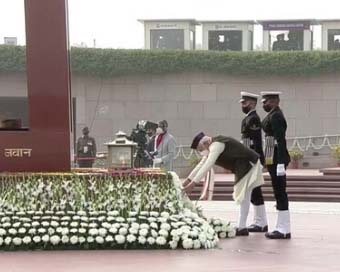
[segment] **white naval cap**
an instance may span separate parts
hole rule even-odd
[[[257,100],[259,96],[259,95],[243,91],[240,93],[241,97],[239,101],[240,103],[246,100],[252,100],[257,101]]]
[[[263,91],[260,93],[262,97],[261,102],[265,102],[267,99],[274,98],[279,98],[280,94],[282,94],[282,92],[276,91]]]

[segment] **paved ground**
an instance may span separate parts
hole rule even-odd
[[[220,243],[220,248],[212,250],[186,251],[182,250],[174,251],[167,250],[159,251],[71,251],[49,252],[0,252],[0,272],[47,272],[83,272],[94,271],[103,272],[156,271],[166,272],[173,271],[179,272],[184,271],[207,272],[248,271],[275,272],[287,271],[310,272],[319,271],[336,272],[340,271],[340,236],[339,232],[340,220],[340,203],[303,203],[291,203],[292,221],[292,239],[287,241],[276,241],[266,240],[262,234],[256,234],[246,237],[225,240]],[[237,218],[237,206],[231,202],[214,202],[199,203],[204,208],[206,215],[227,218],[233,221]],[[271,226],[275,225],[275,211],[273,202],[267,202],[267,208]]]

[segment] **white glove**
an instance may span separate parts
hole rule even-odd
[[[153,163],[156,164],[160,164],[162,161],[162,159],[160,158],[155,158],[154,160],[153,158]]]
[[[286,175],[285,167],[284,164],[278,164],[277,167],[277,171],[276,169],[277,175],[278,176],[282,176]]]

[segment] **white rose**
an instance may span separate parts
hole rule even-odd
[[[119,229],[119,234],[124,235],[126,235],[128,232],[129,231],[125,228],[123,227]]]
[[[154,222],[157,222],[157,219],[154,217],[150,217],[147,219],[150,223]]]
[[[60,240],[60,237],[56,235],[52,235],[54,236],[51,236],[50,241],[52,245],[56,245],[59,244]]]
[[[168,218],[170,217],[170,214],[169,213],[164,211],[164,212],[161,213],[161,217]]]
[[[25,223],[22,225],[26,228],[30,228],[31,226],[31,224],[29,223]]]
[[[167,218],[161,217],[159,217],[158,216],[157,221],[161,223],[166,223],[167,222]]]
[[[132,234],[129,234],[127,237],[127,241],[130,243],[132,243],[136,241],[136,236]]]
[[[148,233],[148,230],[146,229],[142,229],[139,231],[139,235],[142,236],[146,237]]]
[[[4,222],[2,226],[5,228],[7,228],[11,227],[11,223],[6,222],[5,224]]]
[[[88,236],[90,237],[87,237],[87,242],[89,243],[93,243],[94,242],[94,238],[92,236]]]
[[[192,249],[193,247],[193,243],[192,239],[188,238],[184,240],[183,239],[182,245],[184,249]]]
[[[100,216],[99,218],[98,216],[98,221],[102,222],[103,221],[104,221],[106,217],[104,216]]]
[[[144,216],[148,216],[149,214],[149,212],[147,211],[142,211],[141,210],[140,215]]]
[[[153,245],[155,243],[155,239],[153,237],[149,237],[148,236],[147,241],[149,245]]]
[[[218,237],[223,239],[227,237],[227,233],[222,231],[223,232],[220,232],[218,236],[220,236]]]
[[[87,223],[82,223],[84,222],[80,223],[80,226],[84,228],[86,228],[90,225]]]
[[[21,228],[17,231],[21,234],[22,234],[26,233],[26,229],[25,228]]]
[[[100,228],[98,232],[100,236],[105,237],[107,233],[107,230],[104,228]]]
[[[107,242],[113,242],[114,240],[113,236],[109,235],[105,238],[106,243]]]
[[[122,217],[118,217],[117,216],[116,221],[120,223],[125,222],[125,219]]]
[[[26,245],[31,243],[31,241],[32,241],[30,236],[25,236],[23,239],[23,243],[26,244]]]
[[[200,240],[197,240],[197,239],[193,241],[193,248],[196,249],[200,249],[201,248],[201,244]]]
[[[49,222],[44,221],[40,224],[44,227],[48,227],[50,224]]]
[[[8,230],[9,234],[13,235],[13,236],[17,234],[17,230],[13,228],[12,228]]]
[[[171,227],[170,224],[166,223],[162,223],[160,227],[160,228],[165,230],[168,231],[172,228]]]
[[[38,231],[38,233],[42,234],[46,232],[47,231],[43,228],[39,228]]]
[[[130,229],[129,227],[129,232],[132,234],[138,234],[138,228],[135,228],[131,227]]]
[[[174,235],[176,236],[172,236],[172,240],[175,241],[179,242],[181,238],[180,236]]]
[[[116,240],[118,244],[124,244],[125,242],[125,236],[121,235],[115,235],[115,240]]]
[[[63,221],[65,222],[61,222],[60,225],[65,227],[69,225],[69,222],[67,221]]]
[[[114,211],[110,211],[107,213],[109,216],[113,216],[114,217],[119,216],[119,212],[115,210]]]
[[[70,221],[71,219],[71,217],[69,216],[65,216],[60,219],[63,221]]]
[[[176,249],[178,245],[178,241],[175,241],[173,240],[169,242],[169,245],[171,249]]]
[[[71,218],[76,221],[77,221],[81,219],[82,218],[78,215],[76,215]]]
[[[138,239],[138,243],[142,245],[144,245],[146,242],[146,238],[143,236],[139,236]]]
[[[190,236],[194,238],[198,237],[198,233],[199,234],[197,230],[193,230],[190,232]]]
[[[59,233],[62,233],[63,229],[62,227],[59,227],[55,230]]]
[[[88,222],[89,218],[85,216],[83,216],[82,218],[81,216],[81,221]]]
[[[111,228],[111,224],[107,222],[103,222],[102,225],[103,228],[110,229]]]
[[[216,232],[220,232],[222,229],[220,226],[216,226],[214,229]]]
[[[151,217],[158,217],[159,215],[159,213],[155,211],[151,211],[150,214]]]
[[[80,234],[85,234],[86,233],[86,229],[84,228],[79,228],[78,231]]]
[[[70,241],[71,244],[74,245],[78,243],[78,237],[76,236],[71,236]]]
[[[222,223],[223,222],[219,219],[214,219],[213,221],[213,225],[221,225]]]
[[[99,232],[98,231],[98,230],[94,228],[89,230],[89,235],[93,236],[97,236]]]
[[[34,235],[33,240],[35,243],[40,243],[41,241],[41,237],[39,236],[35,236]]]
[[[86,238],[85,238],[81,236],[80,238],[79,236],[79,244],[82,244],[86,242]]]
[[[16,228],[20,227],[21,223],[19,222],[15,222],[17,223],[12,224],[14,228]]]
[[[32,228],[30,229],[29,229],[28,233],[32,235],[36,234],[36,229]]]
[[[12,240],[12,238],[10,237],[6,237],[4,241],[6,245],[7,245],[11,244]]]
[[[87,226],[89,226],[89,228],[97,228],[98,226],[98,224],[96,223],[91,223]]]
[[[55,229],[54,229],[50,227],[48,230],[48,234],[51,235],[55,233]]]
[[[143,223],[140,225],[140,229],[149,229],[149,225],[145,223]]]
[[[118,229],[114,227],[113,227],[109,229],[109,232],[113,234],[116,234],[118,231]]]
[[[13,240],[13,244],[17,246],[21,245],[22,243],[22,239],[18,237],[15,237]]]
[[[51,221],[50,225],[53,227],[58,227],[59,225],[60,224],[56,221]]]
[[[0,236],[5,236],[6,234],[6,230],[2,228],[0,228]]]
[[[121,226],[121,224],[119,223],[115,223],[111,225],[113,226],[111,227],[119,229]]]
[[[158,229],[158,224],[154,222],[153,221],[150,225],[150,227],[154,229]]]
[[[164,229],[162,229],[159,231],[159,235],[160,235],[166,238],[166,236],[167,238],[169,234],[167,233],[169,232]]]
[[[78,222],[73,222],[69,225],[74,228],[77,227],[78,227],[79,223],[78,225]]]
[[[79,211],[76,213],[80,216],[86,216],[86,212],[84,211]]]
[[[62,243],[65,244],[69,242],[69,237],[65,235],[63,235],[61,239]]]
[[[152,229],[151,232],[152,237],[156,238],[158,235],[157,231],[156,231]]]
[[[159,245],[165,245],[166,243],[166,239],[162,236],[158,236],[156,239],[156,243]]]
[[[141,226],[137,223],[135,222],[131,224],[131,227],[137,229],[141,228],[139,227]]]
[[[63,228],[61,233],[64,237],[65,236],[69,234],[69,229],[67,228]]]
[[[131,211],[129,213],[129,217],[135,217],[137,214],[137,212]]]
[[[47,235],[43,235],[42,237],[42,241],[46,243],[49,242],[49,235],[45,234]]]
[[[230,231],[229,231],[227,235],[228,235],[228,238],[232,238],[236,236],[236,229],[235,228],[233,229]]]

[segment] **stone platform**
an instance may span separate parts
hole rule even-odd
[[[202,272],[226,272],[230,271],[245,272],[256,271],[267,272],[305,271],[312,272],[322,271],[333,272],[339,271],[340,263],[339,252],[340,236],[339,232],[340,220],[340,203],[316,203],[292,202],[290,206],[292,223],[292,239],[279,241],[265,239],[264,234],[253,234],[248,237],[237,238],[224,240],[220,243],[220,248],[212,250],[186,251],[182,250],[172,251],[168,250],[140,251],[122,251],[118,250],[94,251],[18,252],[0,252],[0,272],[88,272],[92,271],[105,272],[113,271],[126,272],[144,271],[177,272],[187,271]],[[211,201],[198,203],[204,208],[206,216],[216,216],[230,220],[236,221],[238,207],[232,202]],[[266,202],[271,228],[275,223],[275,213],[274,202]]]

